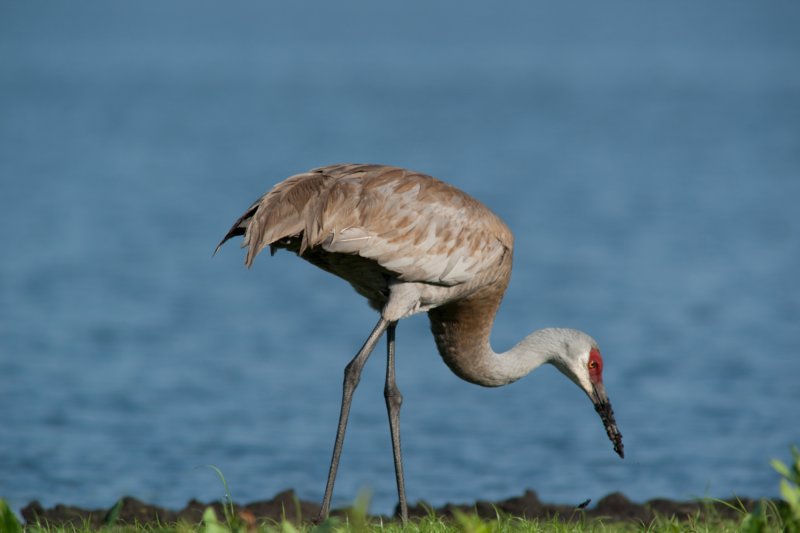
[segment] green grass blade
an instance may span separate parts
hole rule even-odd
[[[220,523],[213,508],[209,507],[204,510],[202,522],[203,520],[204,528],[203,533],[230,533],[230,530],[224,525]]]
[[[23,529],[10,508],[4,500],[0,498],[0,530],[4,533],[23,533]]]
[[[775,459],[771,460],[771,466],[781,475],[787,478],[791,476],[789,469],[782,461]]]
[[[123,500],[119,499],[112,507],[108,512],[106,516],[104,521],[105,525],[114,525],[118,521],[122,508],[123,504]]]
[[[226,520],[232,527],[236,518],[235,510],[231,493],[226,480],[221,470],[214,465],[208,464],[206,466],[212,469],[216,472],[222,483],[225,491],[225,501],[223,505],[223,508]]]

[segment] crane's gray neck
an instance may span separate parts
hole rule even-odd
[[[559,332],[564,330],[549,328],[536,331],[528,335],[506,352],[496,354],[489,348],[496,363],[496,379],[505,381],[501,385],[515,381],[525,376],[543,364],[548,363],[556,363],[557,367],[564,350],[564,343]],[[487,353],[486,357],[490,357]]]
[[[481,294],[430,310],[428,314],[439,353],[452,371],[464,380],[487,387],[496,387],[516,381],[543,364],[556,360],[563,349],[563,343],[559,341],[558,330],[546,329],[532,333],[506,352],[497,354],[491,347],[489,339],[493,322],[502,295],[494,291]]]
[[[437,338],[437,345],[444,360],[453,371],[463,379],[486,387],[496,387],[511,383],[527,375],[543,364],[554,362],[558,356],[558,345],[551,342],[550,330],[539,330],[526,337],[506,352],[496,353],[488,342],[468,347],[442,343]]]

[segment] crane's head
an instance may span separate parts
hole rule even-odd
[[[602,374],[603,370],[603,360],[596,342],[586,334],[575,330],[560,330],[564,332],[569,332],[568,339],[561,343],[556,355],[551,358],[550,362],[580,387],[590,398],[605,427],[608,436],[614,446],[614,450],[620,457],[624,457],[624,449],[622,441],[622,436],[617,427],[612,407],[604,387]]]

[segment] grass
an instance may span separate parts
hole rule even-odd
[[[678,533],[687,532],[800,533],[800,449],[792,447],[793,462],[788,466],[777,460],[772,460],[772,467],[781,475],[780,486],[782,502],[763,501],[755,511],[748,513],[744,506],[732,506],[740,515],[734,519],[720,517],[710,504],[704,512],[683,520],[672,517],[657,517],[651,523],[610,522],[599,519],[573,521],[556,518],[545,520],[528,520],[499,513],[492,519],[485,519],[469,514],[456,512],[452,518],[434,515],[433,511],[424,518],[412,520],[406,525],[395,522],[384,522],[367,516],[369,495],[361,494],[344,518],[332,517],[318,525],[306,524],[297,525],[287,520],[257,524],[253,516],[242,513],[236,514],[227,484],[220,470],[213,466],[224,486],[226,497],[221,518],[211,507],[205,509],[201,524],[139,525],[116,524],[119,512],[118,504],[109,511],[106,526],[94,530],[87,524],[80,526],[51,526],[44,524],[22,526],[4,501],[0,498],[0,533],[263,533],[472,533],[558,533],[565,532],[594,533],[663,532]]]
[[[680,521],[674,518],[658,518],[649,524],[621,523],[606,523],[602,521],[570,522],[555,518],[547,520],[527,520],[516,517],[500,516],[491,520],[485,520],[473,515],[462,514],[451,519],[432,515],[418,520],[413,520],[404,526],[397,522],[385,523],[369,521],[364,517],[350,516],[345,519],[331,518],[318,525],[306,524],[299,526],[287,521],[255,525],[244,520],[231,528],[226,521],[217,517],[212,509],[207,509],[202,524],[194,525],[182,523],[170,525],[107,525],[98,530],[87,526],[49,527],[42,524],[24,527],[17,524],[17,529],[4,529],[0,526],[1,533],[212,533],[402,533],[548,533],[575,532],[598,533],[657,532],[742,532],[742,521],[691,519],[687,521]],[[782,531],[776,521],[763,531]]]
[[[587,533],[670,532],[741,532],[751,516],[742,510],[739,520],[723,519],[709,511],[683,521],[673,517],[659,517],[649,523],[619,522],[608,522],[601,520],[572,521],[555,518],[544,520],[530,520],[499,514],[494,519],[483,519],[471,514],[457,513],[451,518],[431,514],[403,525],[398,522],[383,522],[367,517],[365,500],[358,503],[343,518],[333,517],[318,525],[308,523],[297,525],[287,520],[256,524],[252,517],[231,515],[227,506],[223,517],[219,515],[211,508],[207,508],[200,524],[181,523],[166,525],[120,525],[111,523],[99,529],[93,529],[89,525],[60,527],[48,526],[43,524],[21,527],[9,509],[6,514],[12,521],[0,519],[0,533],[227,533],[429,533],[540,533],[583,532]],[[748,530],[754,532],[784,532],[783,523],[776,508],[764,507],[763,528]],[[0,517],[5,506],[0,499]]]

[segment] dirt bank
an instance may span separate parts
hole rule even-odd
[[[566,505],[542,503],[534,491],[528,490],[523,495],[495,502],[479,501],[473,504],[450,504],[434,509],[437,515],[449,516],[456,509],[467,512],[475,512],[483,518],[494,518],[497,510],[514,516],[544,519],[557,515],[563,519],[602,518],[608,521],[630,521],[649,523],[657,514],[663,516],[675,516],[681,519],[712,511],[722,517],[739,518],[739,513],[721,502],[679,501],[656,499],[640,504],[632,502],[621,493],[612,493],[582,509],[575,505]],[[126,497],[121,500],[118,510],[118,521],[124,523],[154,523],[169,524],[180,520],[190,523],[199,523],[206,508],[211,505],[217,510],[218,516],[223,517],[222,507],[219,502],[203,503],[192,499],[182,510],[170,510],[147,504],[130,497]],[[291,489],[278,494],[271,500],[259,501],[236,507],[237,513],[249,520],[280,520],[284,517],[294,522],[314,520],[319,509],[319,504],[298,499]],[[108,520],[111,509],[99,509],[89,510],[59,504],[46,510],[35,500],[20,511],[27,524],[46,523],[54,525],[80,525],[87,523],[95,527],[101,526]],[[408,510],[411,517],[427,516],[430,506],[419,502]],[[750,511],[758,502],[751,500],[741,500]],[[735,500],[729,500],[735,507],[741,505]],[[342,514],[344,510],[336,510],[332,514]]]

